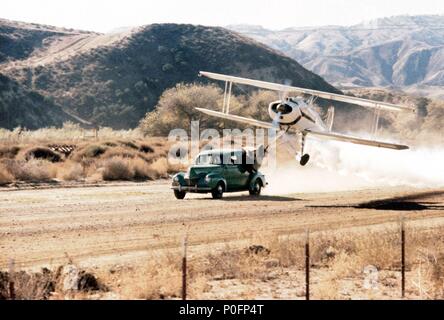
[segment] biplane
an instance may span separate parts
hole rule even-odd
[[[275,128],[278,132],[275,139],[283,137],[291,128],[300,139],[299,149],[296,156],[302,166],[306,165],[311,157],[304,153],[307,135],[323,139],[339,141],[363,145],[398,150],[410,149],[404,145],[346,135],[332,131],[334,116],[334,108],[330,106],[325,123],[321,118],[320,114],[313,108],[314,98],[319,98],[352,104],[367,108],[374,109],[374,120],[372,126],[372,134],[375,136],[379,126],[380,111],[407,112],[415,112],[415,108],[410,106],[398,105],[338,94],[274,83],[202,71],[198,75],[225,82],[224,101],[222,111],[199,108],[197,110],[208,115],[245,124],[267,129]],[[233,84],[246,85],[279,92],[280,100],[269,103],[268,112],[272,121],[268,122],[232,114],[230,114],[230,102]],[[310,96],[309,100],[303,97]]]

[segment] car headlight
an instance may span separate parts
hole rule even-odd
[[[206,175],[204,181],[207,183],[209,183],[211,179],[211,177],[207,175],[207,177]]]
[[[174,182],[179,182],[179,180],[178,176],[175,176],[173,179]]]

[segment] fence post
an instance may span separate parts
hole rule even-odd
[[[183,246],[182,265],[182,300],[186,300],[187,294],[187,241],[187,234],[186,234],[183,239]]]
[[[309,235],[309,231],[307,228],[306,233],[305,252],[305,269],[306,273],[305,278],[306,286],[305,290],[306,300],[310,300],[310,254]]]
[[[401,239],[401,288],[402,298],[405,298],[405,230],[404,215],[401,215],[400,219]]]
[[[14,281],[15,275],[15,264],[14,259],[10,259],[9,262],[9,294],[10,300],[15,300],[16,297],[15,292],[15,285]]]

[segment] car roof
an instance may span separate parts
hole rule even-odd
[[[243,149],[213,149],[211,150],[206,150],[199,153],[199,156],[202,155],[216,154],[237,153],[243,152]]]

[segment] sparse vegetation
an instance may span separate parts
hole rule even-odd
[[[310,242],[313,252],[311,258],[313,299],[349,299],[354,296],[369,299],[399,298],[400,290],[399,234],[395,228],[386,230],[349,232],[325,232],[313,234]],[[262,237],[250,240],[252,244],[260,240],[264,245],[256,245],[245,247],[227,245],[219,250],[193,255],[188,264],[188,279],[189,297],[193,299],[220,297],[222,293],[212,292],[216,287],[220,289],[226,281],[228,298],[239,298],[238,286],[245,285],[250,299],[258,297],[253,288],[265,282],[269,283],[278,277],[284,284],[291,271],[301,275],[300,283],[291,284],[303,289],[304,260],[304,236],[280,237]],[[123,299],[169,299],[180,298],[181,288],[181,254],[175,250],[169,250],[162,254],[158,254],[150,258],[148,263],[140,266],[124,268],[105,277],[109,284],[119,281],[122,285],[117,290]],[[407,298],[443,299],[444,276],[442,268],[442,259],[444,252],[444,246],[436,244],[437,239],[442,239],[442,226],[433,229],[413,228],[409,229],[407,260]],[[379,290],[365,287],[366,273],[370,267],[378,272],[377,285]],[[230,286],[236,285],[237,291],[230,290]],[[251,248],[263,248],[258,251]],[[421,287],[417,286],[419,280]],[[298,295],[303,298],[303,293]]]
[[[180,84],[176,87],[166,90],[160,98],[158,103],[153,111],[146,114],[145,118],[141,121],[139,127],[142,132],[147,135],[166,136],[174,129],[184,129],[189,132],[192,121],[199,121],[199,127],[203,129],[205,128],[220,129],[232,127],[237,128],[244,128],[244,125],[237,123],[231,125],[229,121],[222,120],[208,116],[194,109],[197,108],[202,108],[221,111],[223,102],[223,91],[218,87],[211,85],[189,84],[190,85]],[[234,113],[262,120],[269,121],[268,108],[269,103],[278,99],[278,97],[275,92],[260,91],[247,95],[232,95],[230,102],[230,110]]]
[[[8,171],[4,165],[0,163],[0,186],[3,185],[7,184],[13,181],[14,179],[14,178],[10,172]]]
[[[0,118],[0,126],[11,129],[19,125],[33,129],[48,126],[61,126],[65,120],[77,121],[71,114],[99,125],[120,129],[134,128],[147,112],[153,109],[163,92],[179,83],[207,82],[198,78],[198,72],[211,67],[211,71],[229,74],[247,76],[284,83],[287,78],[293,85],[334,92],[338,92],[320,77],[305,69],[295,61],[263,45],[223,28],[174,24],[153,24],[119,35],[114,34],[109,36],[84,33],[84,40],[80,43],[68,37],[82,32],[47,29],[38,32],[34,26],[24,25],[18,27],[10,22],[0,21],[0,35],[11,45],[1,46],[0,57],[6,67],[1,70],[5,78],[0,78],[0,87],[4,84],[6,95],[0,96],[0,105],[5,108],[7,117]],[[35,63],[37,47],[40,62],[44,58],[45,66]],[[15,34],[20,34],[20,39],[13,39]]]
[[[20,135],[13,131],[4,130],[0,132],[0,140],[4,141],[0,148],[0,185],[4,185],[14,182],[56,182],[61,181],[96,182],[100,181],[133,180],[139,181],[161,179],[183,168],[169,164],[166,159],[168,152],[169,144],[165,138],[158,138],[142,137],[139,132],[135,133],[130,131],[114,131],[106,128],[99,131],[101,139],[90,141],[75,136],[82,130],[76,125],[67,123],[63,128],[57,129],[53,128],[34,131],[23,130]],[[59,135],[59,138],[54,141],[51,137]],[[62,147],[54,149],[58,144]],[[124,137],[126,132],[129,137]]]
[[[440,145],[442,146],[444,142],[442,124],[444,121],[444,102],[437,100],[416,96],[409,95],[398,91],[390,91],[382,89],[355,89],[348,92],[358,97],[398,104],[405,104],[414,106],[417,110],[416,114],[404,113],[396,113],[384,112],[381,116],[380,127],[381,129],[380,134],[388,137],[394,137],[399,136],[404,141],[423,146],[427,145],[432,146]]]

